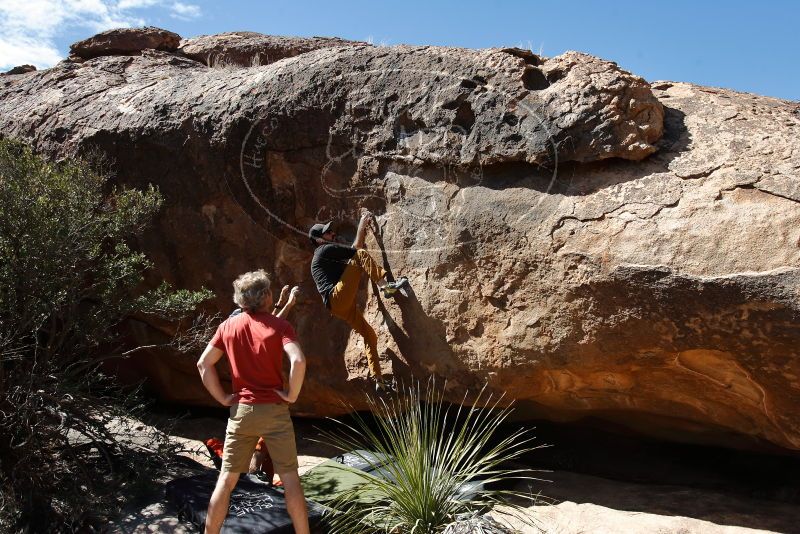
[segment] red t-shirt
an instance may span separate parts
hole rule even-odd
[[[251,313],[243,312],[224,321],[218,328],[210,343],[227,354],[232,373],[233,392],[238,394],[238,402],[245,404],[279,403],[284,402],[273,390],[283,388],[282,371],[283,346],[296,340],[296,333],[289,322],[268,313]]]

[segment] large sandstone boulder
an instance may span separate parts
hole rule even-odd
[[[295,409],[298,414],[321,415],[343,412],[342,399],[361,409],[367,384],[362,341],[323,308],[309,275],[310,250],[304,232],[313,221],[337,218],[340,234],[352,234],[360,207],[378,213],[377,227],[367,246],[390,271],[410,276],[410,295],[386,302],[367,286],[361,296],[368,320],[377,327],[384,370],[400,377],[444,379],[453,401],[472,394],[485,384],[519,402],[519,417],[565,419],[595,416],[675,439],[699,439],[722,443],[766,441],[788,449],[800,449],[800,143],[800,111],[796,103],[680,83],[649,84],[609,62],[574,51],[549,60],[515,49],[472,50],[430,47],[353,45],[314,50],[264,66],[217,70],[179,54],[146,50],[138,57],[102,57],[27,75],[0,78],[0,133],[28,139],[40,152],[60,157],[97,149],[113,163],[116,182],[134,186],[157,183],[167,200],[156,227],[139,243],[155,260],[159,275],[184,288],[210,287],[219,296],[209,308],[225,313],[231,309],[230,283],[238,273],[262,266],[274,271],[278,283],[300,284],[305,296],[291,316],[310,361],[307,384]],[[185,403],[210,403],[193,367],[197,355],[152,354],[138,361],[164,396]],[[130,328],[140,340],[157,343],[166,327],[139,321]]]

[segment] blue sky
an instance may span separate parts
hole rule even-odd
[[[69,44],[103,29],[123,25],[154,25],[175,31],[185,37],[236,30],[247,30],[273,34],[306,36],[319,35],[340,37],[390,45],[405,43],[471,47],[522,46],[551,57],[572,48],[618,62],[621,66],[649,80],[676,80],[729,88],[800,101],[800,2],[782,1],[689,2],[601,1],[423,1],[384,2],[380,1],[227,0],[223,1],[181,0],[0,0],[0,70],[21,63],[33,63],[40,67],[50,65],[67,54]]]

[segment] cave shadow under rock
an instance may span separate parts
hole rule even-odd
[[[668,517],[687,517],[726,526],[773,530],[779,532],[796,532],[800,514],[800,490],[796,481],[800,463],[800,458],[688,443],[673,443],[640,436],[605,422],[588,418],[579,423],[561,424],[536,421],[537,436],[556,444],[546,449],[535,451],[521,462],[553,471],[532,474],[551,483],[519,484],[517,490],[532,490],[547,496],[543,501],[550,504],[565,502],[594,505],[630,513],[643,513]]]
[[[797,526],[800,521],[800,508],[795,504],[744,496],[725,491],[685,486],[624,482],[567,471],[554,471],[545,473],[533,473],[550,482],[540,482],[528,485],[517,484],[516,491],[540,493],[537,504],[544,505],[557,505],[563,502],[592,505],[622,512],[670,517],[683,517],[710,522],[723,527],[736,527],[789,533],[799,531]],[[530,505],[518,497],[510,500],[525,506]]]

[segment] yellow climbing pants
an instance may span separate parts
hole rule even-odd
[[[368,324],[363,315],[363,311],[357,304],[357,294],[362,274],[366,274],[372,282],[379,282],[386,274],[383,268],[379,266],[365,250],[358,250],[348,263],[342,276],[331,293],[329,300],[330,310],[333,315],[347,322],[351,328],[363,337],[366,346],[365,350],[368,365],[373,376],[379,380],[382,376],[377,349],[377,336],[373,328]]]

